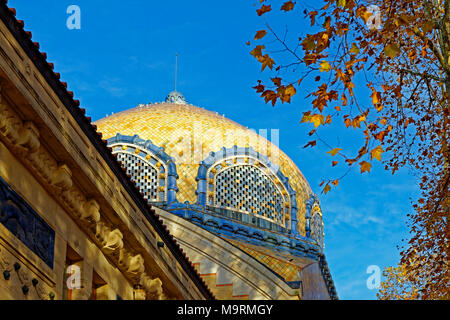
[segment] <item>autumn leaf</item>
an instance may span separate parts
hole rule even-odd
[[[265,71],[263,70],[268,66],[271,70],[275,62],[274,61],[268,54],[265,54],[265,55],[259,58],[258,60],[262,63],[262,67],[261,71]]]
[[[266,6],[266,5],[263,4],[261,8],[257,10],[256,11],[258,15],[259,16],[260,16],[270,11],[271,11],[271,5]]]
[[[288,85],[288,87],[286,89],[285,94],[287,94],[291,96],[295,95],[296,91],[295,87],[292,85]]]
[[[312,27],[315,23],[315,18],[318,13],[317,11],[313,11],[309,13],[310,18],[311,22],[311,25]]]
[[[271,80],[274,84],[274,85],[279,87],[281,84],[281,80],[283,80],[279,77],[273,77],[275,78],[271,78]]]
[[[350,118],[346,118],[344,121],[345,124],[347,128],[352,125],[352,122]]]
[[[337,165],[338,163],[338,161],[332,161],[332,165],[333,167]]]
[[[267,31],[265,30],[261,30],[257,31],[255,36],[254,39],[255,40],[262,39],[265,35],[266,37]]]
[[[308,122],[310,122],[311,118],[311,112],[309,111],[306,112],[305,113],[304,111],[303,116],[301,120],[301,123]]]
[[[310,146],[313,147],[316,145],[316,141],[314,140],[309,142],[302,148],[306,148]]]
[[[356,44],[354,43],[353,43],[351,48],[350,51],[350,52],[354,54],[358,54],[360,51],[360,50]]]
[[[291,84],[287,86],[282,93],[280,99],[281,97],[282,102],[290,102],[292,96],[296,94],[296,90],[294,86]]]
[[[393,43],[395,44],[390,44],[385,47],[384,51],[386,55],[387,56],[391,58],[397,57],[396,56],[400,53],[400,49],[398,45],[398,44]]]
[[[380,161],[381,161],[381,155],[384,151],[381,146],[377,146],[376,148],[371,151],[371,157],[372,161],[374,157],[376,159]]]
[[[338,152],[342,150],[341,148],[335,148],[327,152],[329,154],[332,156],[335,156]]]
[[[327,61],[323,61],[320,63],[320,67],[319,71],[322,72],[329,72],[331,70],[331,66]]]
[[[296,2],[288,1],[286,2],[282,5],[280,10],[284,10],[286,12],[293,10],[295,3]]]
[[[372,12],[369,10],[365,9],[361,11],[360,12],[359,16],[364,20],[364,23],[367,23],[370,17],[371,19],[372,15]]]
[[[252,87],[257,91],[255,92],[260,93],[264,92],[265,86],[261,84],[256,85],[258,86]]]
[[[347,6],[346,5],[346,0],[337,0],[337,5],[343,7]]]
[[[368,172],[370,172],[371,166],[372,166],[371,163],[365,161],[362,161],[361,163],[360,161],[360,165],[361,173]]]
[[[316,46],[315,41],[313,39],[306,37],[301,43],[304,50],[308,51],[313,50]]]
[[[314,123],[316,129],[320,124],[323,124],[324,120],[324,116],[320,114],[314,114],[316,115],[312,115],[310,121],[312,123]]]
[[[372,102],[374,105],[375,106],[380,102],[381,94],[378,92],[374,90],[373,91],[371,96],[372,98]]]
[[[260,59],[258,58],[262,57],[262,50],[266,48],[265,47],[264,45],[257,45],[251,52],[250,50],[250,54],[254,56],[255,58]]]
[[[329,192],[331,189],[330,185],[327,183],[324,188],[323,191],[326,195],[328,191]]]
[[[339,182],[339,180],[337,179],[333,181],[332,180],[332,184],[335,186],[338,186]]]

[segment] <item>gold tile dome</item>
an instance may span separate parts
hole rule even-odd
[[[175,158],[176,166],[178,175],[177,184],[178,189],[177,198],[179,202],[186,202],[195,203],[197,199],[195,192],[197,185],[196,178],[200,162],[206,158],[212,152],[219,152],[222,148],[243,147],[250,147],[271,160],[275,159],[282,174],[289,179],[289,184],[296,193],[298,230],[301,235],[305,235],[305,205],[312,192],[306,179],[293,161],[275,145],[257,133],[217,113],[195,106],[188,104],[184,102],[168,102],[143,105],[108,116],[99,120],[94,123],[105,139],[109,139],[119,133],[128,136],[138,135],[142,139],[151,140],[154,145],[162,147],[168,155]]]

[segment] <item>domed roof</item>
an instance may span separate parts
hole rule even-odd
[[[178,189],[177,198],[180,202],[188,201],[192,203],[196,203],[196,178],[200,162],[208,157],[211,152],[219,152],[222,148],[243,147],[249,147],[270,159],[271,155],[278,155],[277,164],[282,174],[289,179],[289,183],[296,193],[298,228],[300,234],[304,235],[305,215],[305,208],[306,202],[312,193],[310,186],[301,172],[293,161],[275,145],[255,132],[217,113],[198,107],[170,99],[169,97],[185,97],[172,93],[167,97],[170,102],[142,105],[107,117],[94,122],[105,139],[113,137],[117,134],[131,136],[136,135],[145,140],[151,140],[154,145],[162,147],[168,155],[175,158],[178,176],[177,185]]]

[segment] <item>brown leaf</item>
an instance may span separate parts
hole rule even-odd
[[[260,30],[256,32],[254,39],[255,40],[261,39],[266,36],[267,32],[266,30]]]
[[[270,11],[271,11],[271,5],[266,6],[266,5],[263,4],[261,8],[257,10],[256,11],[258,15],[259,16],[260,16]]]
[[[302,148],[307,148],[309,146],[314,147],[316,145],[316,141],[314,140],[309,142]]]
[[[282,5],[280,10],[284,10],[286,12],[293,10],[295,3],[290,0],[286,2]]]

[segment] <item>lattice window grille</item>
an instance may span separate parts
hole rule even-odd
[[[122,162],[122,164],[126,169],[127,175],[128,173],[144,195],[144,197],[148,202],[161,201],[166,201],[167,194],[166,181],[166,174],[167,170],[165,165],[161,162],[152,154],[146,150],[143,150],[136,146],[129,144],[116,144],[111,146],[113,154],[117,154],[117,160]]]
[[[210,168],[207,174],[208,180],[209,205],[241,212],[254,215],[285,227],[286,217],[289,213],[290,209],[290,205],[286,190],[284,186],[275,174],[267,167],[256,159],[248,157],[235,157],[222,160]]]

